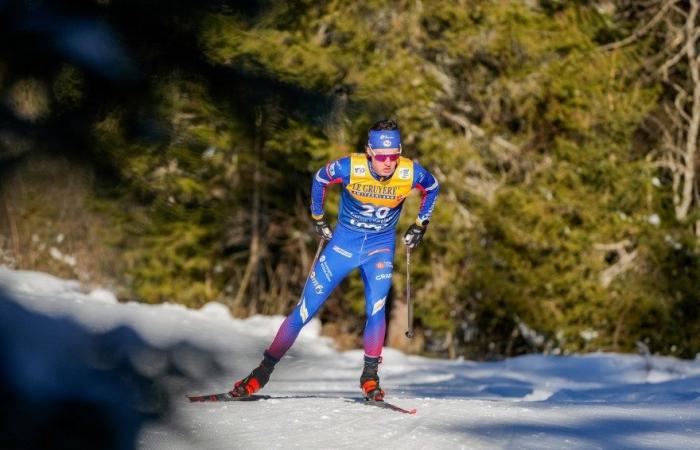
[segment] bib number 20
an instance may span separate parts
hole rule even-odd
[[[360,214],[366,217],[375,217],[379,219],[383,219],[387,217],[387,216],[390,211],[390,207],[381,207],[375,208],[374,206],[366,204],[362,205],[363,210]]]

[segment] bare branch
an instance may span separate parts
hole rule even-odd
[[[692,203],[696,180],[696,158],[700,128],[700,62],[697,55],[694,36],[698,33],[697,17],[700,10],[700,0],[690,0],[690,9],[687,15],[685,26],[688,43],[685,47],[691,78],[691,84],[693,92],[690,102],[691,110],[689,115],[685,110],[685,105],[681,105],[681,99],[677,96],[675,103],[678,114],[688,122],[688,126],[685,136],[683,162],[684,160],[684,169],[682,173],[682,189],[678,194],[678,201],[675,205],[675,211],[677,219],[683,221],[687,218]]]
[[[487,138],[487,134],[485,130],[477,125],[473,124],[467,117],[451,113],[447,111],[442,111],[441,114],[446,118],[463,128],[465,132],[465,137],[470,140],[473,135],[480,138]],[[508,141],[502,137],[497,135],[490,138],[490,143],[513,153],[517,152],[521,149],[516,145]]]
[[[618,258],[617,262],[609,267],[600,274],[599,279],[602,286],[606,288],[610,285],[615,278],[632,268],[638,255],[638,250],[629,251],[626,249],[634,244],[629,239],[624,239],[618,242],[607,244],[602,244],[598,243],[594,244],[594,249],[601,251],[614,251],[618,254]]]
[[[624,239],[617,242],[607,244],[597,243],[593,246],[595,250],[603,251],[607,251],[626,252],[625,247],[631,247],[632,243],[629,239]]]
[[[695,43],[700,37],[700,30],[695,30],[691,38],[687,41],[685,45],[681,48],[658,69],[658,72],[661,73],[664,80],[668,80],[668,73],[669,69],[679,63],[686,54],[687,46],[690,45],[695,45]],[[678,41],[679,45],[682,42],[683,34],[681,31]]]
[[[623,40],[604,45],[598,49],[602,51],[608,51],[618,49],[631,44],[638,40],[652,29],[662,20],[676,0],[667,0],[662,3],[660,10],[654,15],[650,21],[636,30],[629,36]]]
[[[451,113],[447,111],[441,111],[442,116],[448,119],[454,123],[460,126],[464,129],[466,139],[471,139],[474,133],[477,137],[484,137],[486,133],[484,130],[470,122],[469,119],[464,116]]]

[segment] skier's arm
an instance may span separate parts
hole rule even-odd
[[[404,236],[404,242],[408,248],[414,248],[421,242],[435,205],[439,190],[439,184],[432,174],[422,167],[418,163],[414,162],[414,178],[413,187],[421,191],[422,198],[416,222],[409,227]]]
[[[414,182],[413,187],[421,191],[422,198],[416,222],[419,225],[425,225],[430,220],[440,189],[439,184],[435,177],[428,171],[416,162],[414,162]]]
[[[324,213],[324,205],[328,186],[334,184],[349,182],[350,162],[350,157],[345,157],[334,161],[331,161],[321,168],[316,172],[312,181],[311,192],[311,212],[312,218],[316,221],[323,219]]]

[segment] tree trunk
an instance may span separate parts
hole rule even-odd
[[[256,119],[256,132],[254,144],[253,173],[253,188],[251,207],[251,237],[249,255],[245,270],[232,305],[232,310],[236,313],[248,313],[250,303],[245,301],[245,296],[251,284],[252,279],[257,270],[261,252],[260,219],[260,203],[261,177],[260,158],[262,151],[263,144],[262,131],[262,112],[258,112]]]
[[[6,191],[3,196],[5,210],[7,215],[8,225],[10,230],[11,236],[12,248],[14,261],[17,268],[20,268],[21,259],[20,250],[20,245],[19,236],[12,206],[9,199],[9,196]]]
[[[698,141],[698,135],[700,128],[700,62],[697,57],[696,44],[698,27],[696,21],[700,7],[700,2],[696,0],[690,0],[691,8],[686,21],[685,28],[686,39],[685,52],[691,79],[692,91],[691,110],[688,119],[688,127],[683,158],[683,186],[680,201],[676,208],[676,215],[678,220],[685,221],[691,207],[695,188],[696,176],[695,170]]]

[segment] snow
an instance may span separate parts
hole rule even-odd
[[[488,449],[498,448],[527,449],[695,449],[700,447],[700,360],[686,361],[669,357],[603,353],[569,356],[528,355],[496,362],[452,361],[407,355],[387,347],[380,373],[389,400],[401,406],[419,410],[415,416],[369,407],[357,402],[363,351],[336,352],[330,339],[320,336],[320,323],[315,319],[305,328],[293,348],[280,363],[263,393],[274,398],[255,402],[211,403],[189,403],[184,397],[175,399],[176,413],[165,422],[150,423],[140,430],[138,445],[141,449],[303,448]],[[192,394],[229,390],[232,382],[246,375],[257,364],[284,317],[253,316],[247,319],[232,318],[226,306],[213,302],[196,311],[177,304],[149,305],[135,302],[121,303],[105,288],[84,293],[78,283],[35,272],[14,271],[0,267],[0,286],[18,303],[29,310],[52,317],[70,318],[89,331],[101,333],[126,325],[137,332],[143,339],[157,347],[185,342],[212,352],[226,372],[210,376],[200,369],[204,384],[186,387]],[[157,375],[166,362],[157,353],[142,352],[134,357],[139,372]]]

